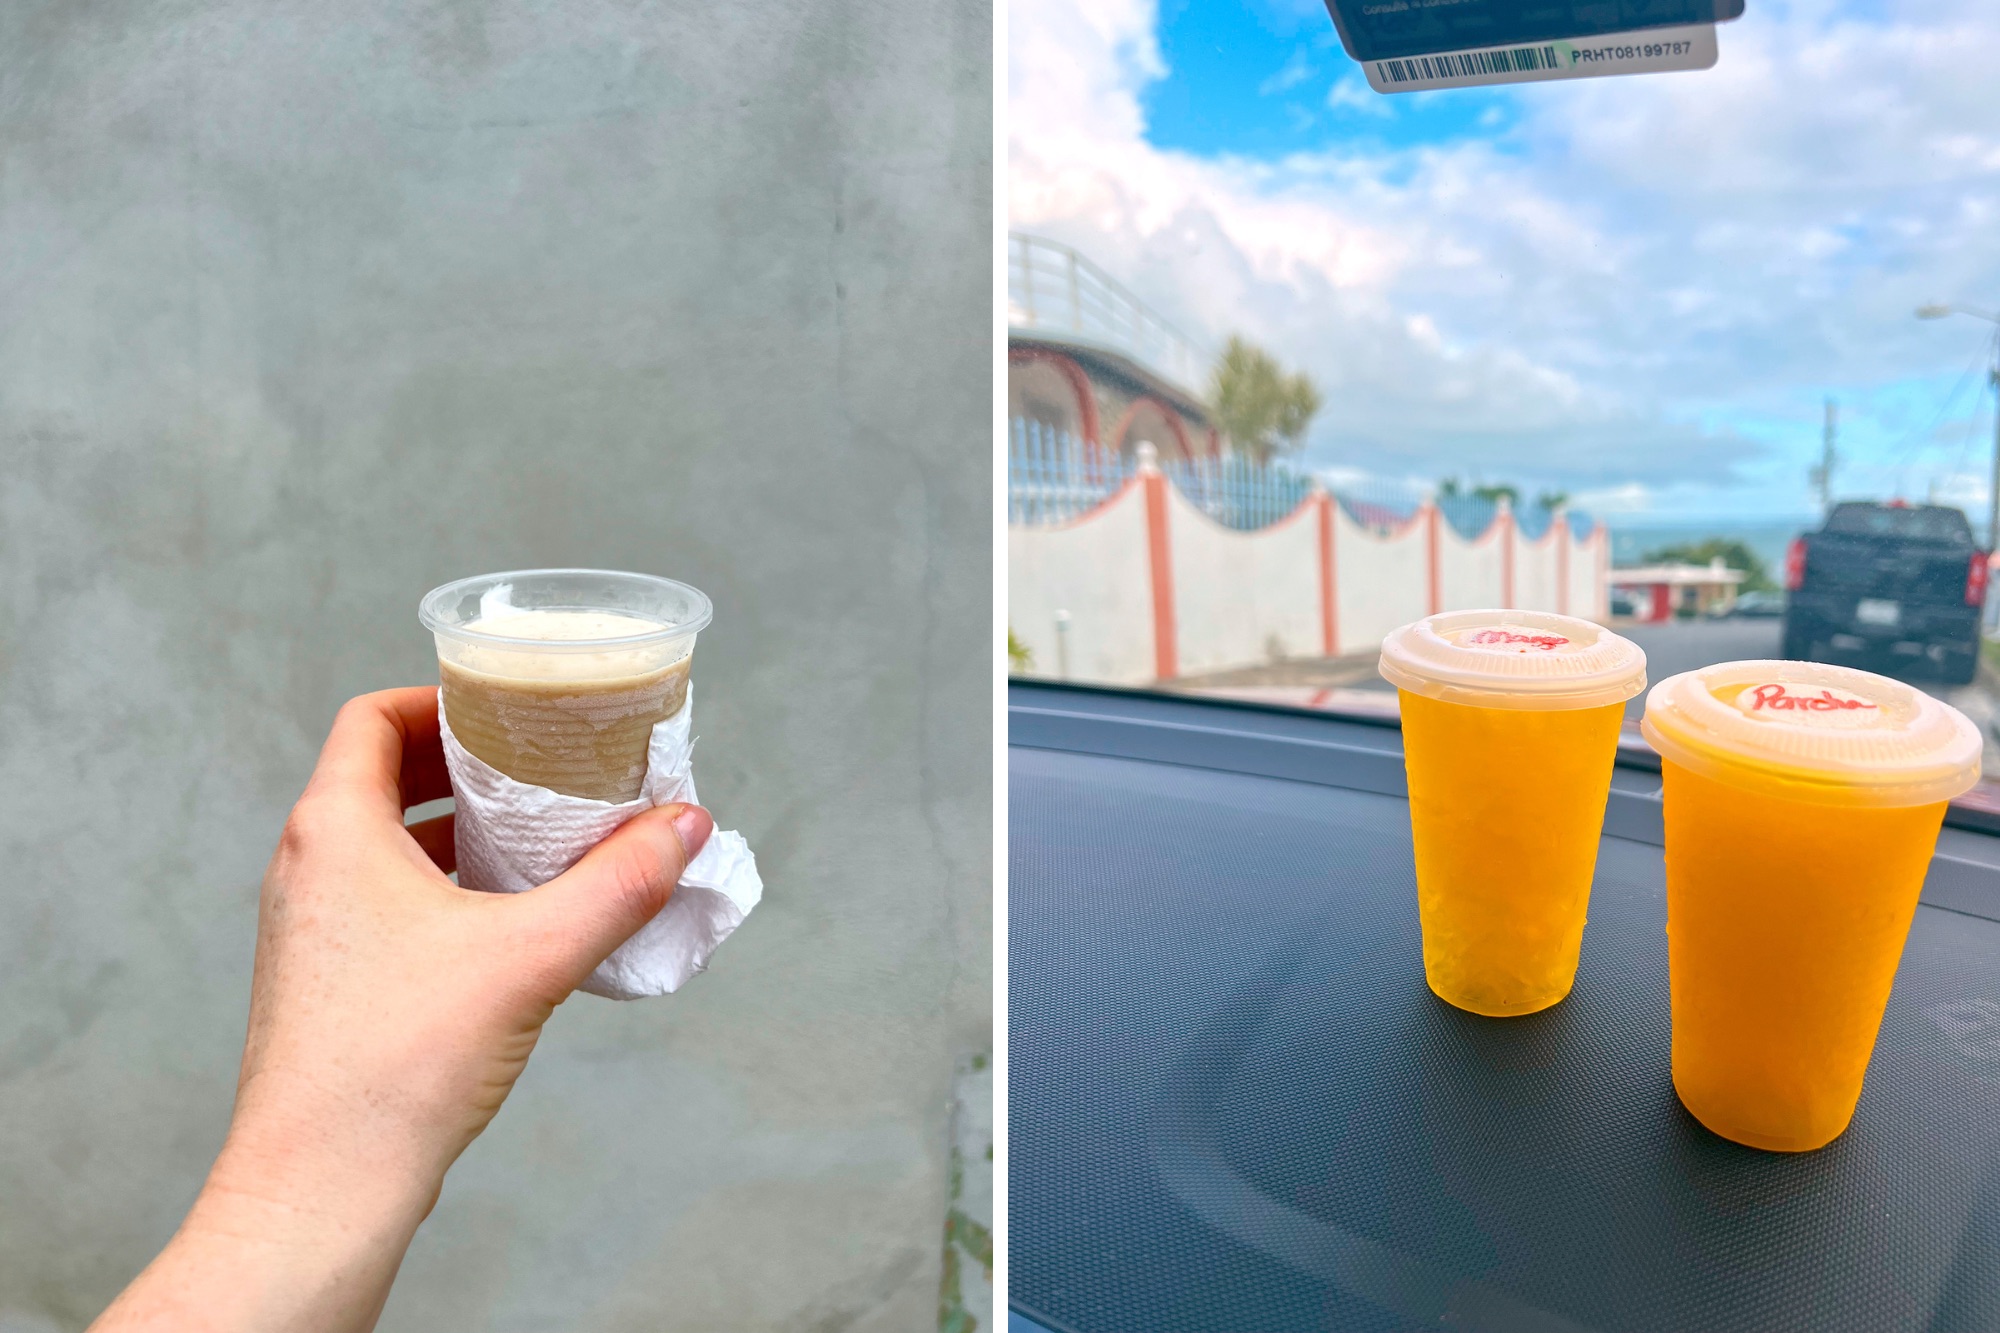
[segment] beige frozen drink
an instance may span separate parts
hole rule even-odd
[[[685,705],[696,635],[711,619],[708,599],[690,586],[646,575],[588,570],[541,570],[481,576],[437,588],[424,599],[420,615],[436,637],[445,717],[464,750],[513,779],[566,794],[617,803],[635,799],[643,787],[652,728]]]

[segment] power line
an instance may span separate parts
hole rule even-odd
[[[1965,461],[1974,441],[1980,434],[1979,427],[1984,423],[1986,395],[1981,394],[1975,400],[1974,409],[1967,421],[1961,439],[1959,451],[1954,463],[1952,471],[1954,476],[1963,476]],[[1996,338],[1996,342],[2000,342],[2000,338]]]
[[[1933,418],[1920,430],[1913,429],[1890,448],[1890,463],[1895,469],[1893,490],[1902,494],[1905,474],[1917,455],[1927,446],[1918,442],[1932,433],[1973,376],[1983,368],[1992,354],[1992,344],[2000,341],[2000,332],[1984,342],[1967,368],[1941,402]]]

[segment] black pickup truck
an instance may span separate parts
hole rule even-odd
[[[1784,574],[1788,595],[1782,650],[1785,658],[1810,660],[1887,659],[1884,665],[1927,659],[1949,683],[1969,683],[1976,672],[1988,571],[1987,552],[1977,547],[1965,515],[1956,508],[1889,502],[1846,502],[1834,506],[1821,529],[1795,539],[1787,552]]]

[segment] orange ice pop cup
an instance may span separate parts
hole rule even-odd
[[[1765,661],[1721,664],[1661,681],[1649,695],[1642,730],[1662,756],[1673,1083],[1684,1106],[1709,1129],[1735,1142],[1773,1151],[1808,1151],[1844,1132],[1852,1117],[1948,800],[1977,782],[1982,744],[1977,728],[1958,711],[1900,682],[1858,670],[1814,663]]]
[[[1574,983],[1624,703],[1645,688],[1645,653],[1628,640],[1590,622],[1548,613],[1494,610],[1446,613],[1401,628],[1384,640],[1380,672],[1399,688],[1425,973],[1430,990],[1456,1007],[1487,1016],[1514,1016],[1548,1008],[1566,997]]]

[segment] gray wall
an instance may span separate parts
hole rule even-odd
[[[769,888],[759,912],[680,997],[622,1005],[581,996],[559,1011],[511,1102],[460,1164],[407,1260],[384,1329],[916,1329],[935,1322],[953,1073],[989,1041],[990,8],[986,0],[326,4],[318,0],[8,0],[0,28],[0,1329],[79,1329],[168,1236],[224,1134],[245,1012],[257,878],[337,704],[358,691],[435,678],[414,605],[438,581],[495,568],[565,563],[657,570],[708,590],[718,611],[696,659],[701,793],[757,849]]]

